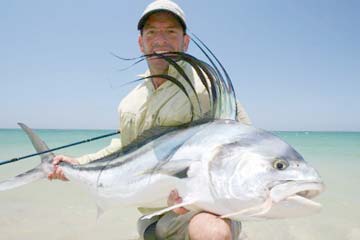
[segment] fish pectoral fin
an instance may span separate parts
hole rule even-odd
[[[142,175],[147,174],[152,174],[150,175],[157,174],[162,174],[176,177],[181,179],[186,178],[188,177],[187,173],[189,169],[191,162],[191,160],[187,159],[182,159],[180,162],[180,160],[163,163],[156,167],[146,171],[142,173]]]
[[[140,219],[149,219],[155,216],[161,215],[165,213],[174,209],[182,207],[186,207],[187,206],[195,203],[197,201],[193,200],[191,201],[184,202],[168,207],[163,209],[152,213],[144,216]]]
[[[265,213],[269,211],[272,206],[272,200],[271,198],[267,198],[262,204],[254,206],[249,208],[243,209],[240,211],[232,213],[226,214],[219,217],[222,218],[231,218],[235,216],[238,218],[241,217],[246,218],[253,217],[264,214]]]
[[[150,175],[157,174],[161,174],[171,176],[173,176],[181,179],[189,177],[187,175],[189,168],[190,167],[184,167],[186,168],[178,169],[172,169],[170,170],[166,169],[154,170],[152,169],[144,172],[140,175],[152,174]]]

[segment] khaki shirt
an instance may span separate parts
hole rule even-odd
[[[129,144],[144,132],[144,131],[157,126],[174,126],[184,124],[191,121],[192,113],[190,101],[177,85],[168,80],[155,89],[151,79],[146,79],[126,96],[120,103],[118,108],[120,123],[121,139],[113,139],[109,146],[93,154],[85,155],[77,159],[81,165],[106,156]],[[194,113],[193,120],[199,119],[207,113],[210,109],[210,104],[208,94],[196,72],[188,63],[181,61],[179,63],[192,82],[201,105],[197,104],[196,96],[190,87],[174,67],[170,66],[167,74],[182,82],[185,87],[194,106]],[[238,120],[246,124],[251,124],[250,119],[241,105],[237,102],[238,112]],[[140,77],[150,76],[150,72],[148,71]]]

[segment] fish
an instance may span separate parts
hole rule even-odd
[[[222,64],[199,38],[200,44],[195,42],[210,61],[210,65],[186,53],[155,53],[144,57],[158,57],[167,61],[183,76],[185,83],[164,74],[149,77],[162,77],[179,86],[191,103],[193,115],[195,116],[194,105],[201,109],[198,98],[189,97],[194,89],[188,76],[182,71],[177,63],[179,59],[187,62],[194,67],[206,89],[211,105],[210,111],[201,118],[179,126],[163,127],[155,127],[146,131],[133,142],[113,154],[83,165],[74,165],[64,162],[59,164],[67,178],[73,183],[83,186],[95,197],[100,212],[113,204],[145,208],[161,208],[143,217],[144,219],[163,214],[176,208],[183,207],[193,211],[206,211],[227,218],[239,221],[297,217],[306,216],[321,211],[321,205],[312,199],[324,191],[325,186],[318,172],[291,146],[272,133],[262,129],[236,121],[237,108],[235,94],[231,80]],[[55,156],[35,132],[21,122],[20,127],[25,131],[37,152],[41,153],[41,164],[27,172],[0,182],[0,191],[6,191],[46,177],[53,171],[52,160]],[[167,206],[166,202],[169,194],[172,189],[177,189],[183,201],[173,206]]]
[[[307,163],[295,149],[272,133],[231,120],[218,120],[185,127],[177,127],[137,147],[117,152],[112,155],[84,165],[74,165],[63,162],[59,163],[66,177],[73,183],[81,185],[88,189],[96,198],[98,203],[108,206],[115,203],[125,206],[152,208],[165,208],[144,217],[149,218],[159,215],[178,207],[183,207],[195,211],[208,211],[223,217],[238,220],[247,220],[298,217],[315,213],[321,209],[321,205],[311,200],[323,191],[324,185],[317,171]],[[28,172],[7,180],[0,182],[0,191],[11,189],[45,177],[52,171],[52,161],[54,154],[50,152],[41,156],[41,164]],[[24,124],[19,124],[31,140],[35,148],[39,152],[47,151],[48,147],[33,131]],[[169,192],[176,188],[183,199],[182,203],[166,208],[166,202]]]

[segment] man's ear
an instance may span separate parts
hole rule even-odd
[[[190,41],[190,39],[189,35],[185,34],[184,37],[184,51],[185,53],[188,49]]]
[[[144,49],[142,35],[140,34],[138,38],[138,42],[139,46],[141,52],[144,53]]]

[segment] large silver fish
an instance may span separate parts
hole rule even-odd
[[[140,139],[112,155],[84,165],[72,165],[62,162],[61,165],[67,178],[73,182],[86,186],[96,197],[101,205],[106,206],[110,201],[129,206],[152,208],[164,208],[145,217],[151,217],[171,210],[178,207],[184,207],[191,210],[208,211],[227,218],[238,220],[253,219],[284,218],[302,216],[318,212],[321,206],[311,199],[323,191],[324,186],[318,173],[289,145],[271,133],[235,121],[236,115],[235,96],[231,82],[224,70],[227,80],[223,79],[220,71],[189,55],[177,52],[178,57],[192,65],[199,75],[209,94],[212,109],[209,120],[203,120],[184,126],[160,129],[151,129],[144,138]],[[28,172],[7,180],[0,182],[0,192],[23,185],[38,179],[45,178],[52,170],[52,160],[55,154],[49,153],[42,156],[41,164]],[[191,82],[170,56],[154,54],[163,58],[176,68],[190,86],[185,86],[179,81],[168,76],[161,76],[178,85],[190,100]],[[23,124],[20,124],[30,138],[37,152],[49,150],[46,144],[30,129]],[[177,188],[184,202],[167,208],[166,202],[169,192]]]
[[[323,184],[317,172],[305,162],[303,158],[289,145],[272,134],[268,132],[230,120],[219,120],[190,127],[175,129],[142,145],[141,147],[119,152],[107,157],[85,165],[73,165],[61,162],[65,175],[73,182],[86,186],[98,199],[98,203],[106,205],[110,202],[131,206],[152,208],[159,207],[166,207],[166,200],[170,191],[176,188],[183,199],[183,203],[154,213],[148,216],[149,217],[168,211],[176,207],[182,206],[192,210],[200,210],[212,212],[222,216],[238,220],[251,219],[284,218],[302,216],[317,212],[321,206],[310,199],[318,195],[323,189]],[[50,153],[42,156],[42,163],[36,168],[26,173],[0,183],[0,190],[7,190],[47,176],[52,170],[52,159],[54,155]],[[28,128],[21,123],[22,128],[26,131],[37,151],[43,151],[48,150],[47,146]]]

